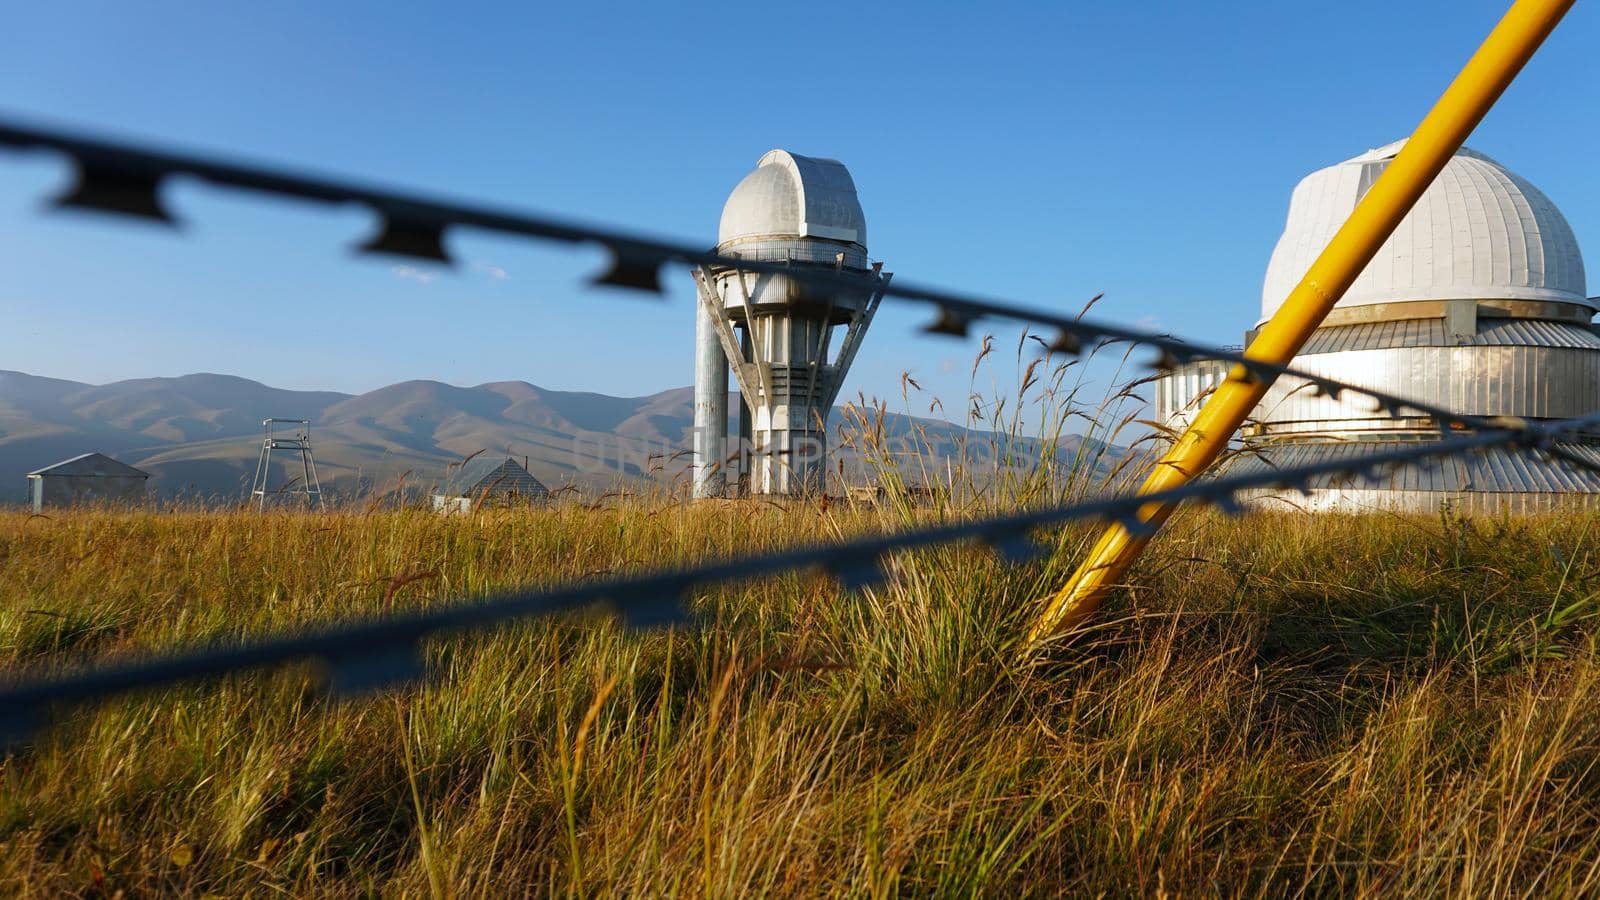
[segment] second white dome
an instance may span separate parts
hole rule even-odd
[[[1449,162],[1337,305],[1343,307],[1418,300],[1507,299],[1593,304],[1585,299],[1585,271],[1575,236],[1560,210],[1537,188],[1488,157],[1463,147]],[[1286,227],[1270,259],[1262,295],[1262,319],[1270,318],[1404,143],[1400,141],[1312,173],[1298,184],[1292,194]]]

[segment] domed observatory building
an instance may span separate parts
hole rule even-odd
[[[770,495],[819,494],[826,489],[826,422],[890,277],[867,257],[865,217],[850,172],[836,160],[808,157],[776,149],[764,154],[728,197],[719,223],[718,255],[780,266],[786,271],[754,273],[727,266],[702,267],[694,272],[698,296],[695,374],[694,494],[698,499],[724,496],[731,480],[739,493]],[[730,456],[726,444],[728,374],[731,367],[740,393],[740,449]],[[849,285],[833,288],[790,276],[805,271],[846,277]]]
[[[1488,157],[1463,147],[1450,161],[1292,363],[1295,368],[1469,415],[1559,419],[1600,411],[1600,339],[1590,325],[1596,302],[1586,297],[1584,267],[1573,232],[1557,207],[1539,189]],[[1600,475],[1529,450],[1499,449],[1408,466],[1366,481],[1342,475],[1317,477],[1308,496],[1295,491],[1259,491],[1247,499],[1255,505],[1346,511],[1381,509],[1434,513],[1447,505],[1463,512],[1530,512],[1558,507],[1600,505]],[[1283,378],[1275,384],[1242,433],[1248,448],[1225,471],[1235,475],[1355,458],[1394,447],[1394,442],[1440,439],[1440,428],[1432,417],[1374,412],[1372,398],[1346,393],[1335,399],[1315,394],[1303,380]],[[1301,181],[1292,194],[1287,223],[1266,270],[1261,321],[1272,316],[1402,145],[1398,142],[1315,172]],[[1200,389],[1215,382],[1220,366],[1201,366],[1170,386],[1158,413],[1178,417]],[[1600,433],[1573,436],[1569,449],[1600,464]]]

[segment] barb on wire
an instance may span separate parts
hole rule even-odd
[[[882,296],[933,306],[936,317],[926,331],[964,338],[982,320],[1042,327],[1056,334],[1048,350],[1072,355],[1118,341],[1146,345],[1161,351],[1153,364],[1158,368],[1200,360],[1230,362],[1242,367],[1235,374],[1261,380],[1289,377],[1305,380],[1335,400],[1343,391],[1367,396],[1386,409],[1432,417],[1441,428],[1489,428],[1483,419],[1363,386],[1246,357],[1244,352],[1186,342],[1167,335],[909,284],[870,273],[852,273],[822,266],[797,266],[726,255],[604,227],[583,225],[555,218],[428,199],[344,181],[296,175],[265,168],[152,149],[0,120],[0,147],[53,150],[72,159],[78,174],[77,183],[57,204],[172,223],[160,201],[160,188],[169,177],[186,176],[211,184],[323,203],[363,205],[379,218],[379,233],[356,249],[451,264],[443,236],[454,227],[466,227],[572,245],[585,243],[603,246],[612,256],[607,270],[594,278],[595,283],[661,293],[660,268],[671,263],[784,275],[797,282],[831,290],[859,290],[864,279],[875,279]]]
[[[1578,419],[1503,428],[1414,443],[1359,458],[1194,482],[1160,493],[1116,497],[860,538],[847,542],[720,559],[694,567],[552,588],[514,592],[436,610],[259,639],[234,646],[217,646],[13,683],[0,689],[0,741],[15,743],[65,709],[131,692],[297,662],[316,662],[330,670],[330,687],[340,694],[359,693],[415,679],[421,674],[421,644],[430,638],[607,603],[635,628],[686,622],[686,600],[692,590],[741,579],[809,568],[829,573],[847,590],[871,589],[889,579],[884,564],[889,554],[959,542],[977,542],[992,547],[1002,561],[1019,564],[1044,552],[1031,535],[1037,528],[1097,517],[1141,528],[1140,509],[1151,502],[1203,501],[1229,512],[1240,511],[1240,492],[1262,488],[1307,487],[1313,477],[1340,472],[1361,478],[1376,466],[1395,465],[1500,446],[1522,447],[1560,453],[1554,437],[1600,423],[1598,414]]]

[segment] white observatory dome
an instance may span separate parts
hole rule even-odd
[[[1585,299],[1585,272],[1574,233],[1557,207],[1540,190],[1488,157],[1463,147],[1456,153],[1337,305],[1346,307],[1408,301],[1465,299],[1550,301],[1594,306]],[[1315,172],[1303,179],[1293,190],[1286,227],[1275,248],[1266,273],[1262,299],[1263,321],[1274,313],[1405,142],[1400,141]]]
[[[776,148],[763,155],[756,168],[739,183],[726,202],[719,225],[719,248],[738,242],[818,238],[866,247],[866,223],[853,180],[845,166],[837,161],[796,155]]]
[[[828,421],[844,379],[881,300],[889,275],[867,258],[865,219],[849,170],[835,160],[804,157],[777,148],[763,155],[727,198],[719,227],[718,259],[697,268],[693,494],[698,498],[721,497],[728,487],[747,495],[826,495]],[[729,370],[738,380],[740,446],[732,456],[727,453]],[[750,272],[748,262],[774,263]]]

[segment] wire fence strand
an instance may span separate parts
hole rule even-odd
[[[1408,464],[1501,448],[1518,448],[1600,473],[1600,465],[1560,447],[1559,440],[1600,428],[1600,413],[1556,421],[1462,415],[1435,405],[1317,374],[1253,360],[1241,352],[1183,341],[1168,335],[895,281],[879,286],[886,297],[933,307],[932,332],[964,337],[977,322],[996,321],[1054,330],[1049,352],[1075,355],[1115,343],[1146,345],[1158,352],[1148,365],[1160,371],[1203,359],[1234,363],[1229,379],[1301,379],[1302,388],[1337,399],[1346,392],[1370,398],[1374,412],[1397,416],[1408,411],[1432,418],[1441,435],[1361,457],[1244,475],[1201,479],[1162,493],[1094,499],[767,553],[722,558],[691,567],[496,595],[422,612],[209,646],[31,679],[15,679],[0,689],[0,740],[12,745],[71,709],[133,692],[297,663],[320,663],[334,692],[355,695],[422,676],[422,646],[430,639],[606,604],[633,627],[655,627],[690,622],[693,593],[727,582],[803,569],[826,571],[846,589],[867,589],[887,580],[886,556],[965,541],[985,544],[1012,565],[1045,555],[1036,530],[1083,520],[1115,521],[1136,532],[1146,527],[1136,513],[1148,503],[1189,501],[1239,513],[1244,492],[1265,489],[1309,490],[1312,477],[1334,474],[1369,480]],[[613,263],[595,282],[659,292],[661,268],[670,264],[781,274],[824,290],[859,290],[869,275],[740,258],[600,227],[434,200],[342,181],[304,177],[264,168],[147,149],[0,121],[0,146],[67,154],[77,168],[77,182],[56,204],[171,223],[160,196],[163,183],[173,176],[189,176],[211,184],[326,203],[360,204],[380,216],[379,234],[358,249],[448,263],[444,236],[450,228],[469,227],[567,244],[597,244],[609,250]]]
[[[1488,431],[1402,447],[1360,458],[1222,479],[1198,480],[1173,490],[1044,508],[768,553],[720,559],[693,567],[539,590],[514,592],[418,614],[343,624],[336,627],[256,640],[233,647],[218,646],[13,684],[0,691],[0,738],[15,742],[49,721],[62,708],[101,701],[121,694],[294,662],[319,662],[329,669],[331,687],[339,693],[359,693],[420,675],[420,644],[441,634],[487,629],[510,622],[606,603],[634,627],[652,627],[687,622],[689,598],[693,591],[728,582],[803,569],[824,570],[850,589],[867,589],[889,578],[883,563],[889,554],[963,542],[987,544],[1008,564],[1022,563],[1046,553],[1032,532],[1040,528],[1093,518],[1118,522],[1134,530],[1142,526],[1136,512],[1149,502],[1199,501],[1231,514],[1242,510],[1239,493],[1259,488],[1307,489],[1310,478],[1333,473],[1367,478],[1386,467],[1500,447],[1521,447],[1541,452],[1570,429],[1600,423],[1600,414],[1566,422]]]
[[[451,262],[441,243],[449,228],[467,227],[567,245],[596,244],[610,252],[612,264],[594,283],[660,293],[660,269],[668,264],[734,269],[757,274],[779,274],[821,290],[852,291],[870,283],[888,299],[931,306],[934,316],[925,331],[960,338],[981,322],[1002,322],[1053,330],[1054,339],[1046,343],[1049,352],[1076,355],[1114,343],[1145,345],[1158,352],[1146,365],[1159,370],[1208,359],[1236,364],[1232,377],[1270,380],[1287,376],[1304,382],[1308,389],[1337,400],[1344,392],[1365,396],[1373,402],[1373,411],[1395,415],[1407,410],[1433,418],[1441,429],[1492,427],[1493,421],[1319,374],[1248,358],[1246,352],[1181,340],[1171,335],[908,283],[899,278],[880,285],[874,275],[844,273],[830,266],[805,266],[728,255],[611,228],[581,224],[557,218],[432,199],[343,180],[298,175],[281,170],[164,151],[0,120],[0,145],[19,150],[46,150],[66,155],[75,165],[77,182],[53,204],[172,223],[159,195],[168,178],[187,176],[209,184],[315,202],[364,206],[380,219],[378,236],[356,247],[359,252],[404,256],[435,263]]]

